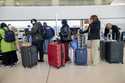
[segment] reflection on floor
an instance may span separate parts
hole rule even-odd
[[[0,66],[0,83],[125,83],[125,64],[110,64],[103,62],[97,65],[81,66],[77,66],[71,63],[68,63],[63,67],[59,69],[53,68],[54,67],[49,67],[47,62],[47,58],[46,56],[46,61],[43,63],[38,63],[38,65],[30,69],[23,68],[20,60],[19,62],[16,66],[12,67],[8,67]]]

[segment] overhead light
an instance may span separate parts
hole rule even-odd
[[[112,5],[125,5],[125,0],[113,0],[111,4]]]
[[[110,5],[125,5],[125,3],[113,3]]]

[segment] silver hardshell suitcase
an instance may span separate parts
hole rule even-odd
[[[35,46],[25,46],[21,47],[21,53],[22,61],[22,65],[25,67],[29,67],[30,68],[36,65],[37,65],[38,59],[38,55],[37,50]]]

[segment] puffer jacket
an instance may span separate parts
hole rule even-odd
[[[0,29],[0,36],[2,37],[0,41],[0,47],[1,53],[4,53],[14,51],[16,50],[16,41],[12,42],[7,42],[3,39],[5,34],[5,32],[1,27]]]

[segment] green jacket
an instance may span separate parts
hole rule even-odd
[[[5,34],[5,31],[4,30],[0,28],[0,35],[2,38],[0,42],[0,49],[2,53],[4,53],[14,51],[16,50],[16,42],[7,42],[3,39]]]

